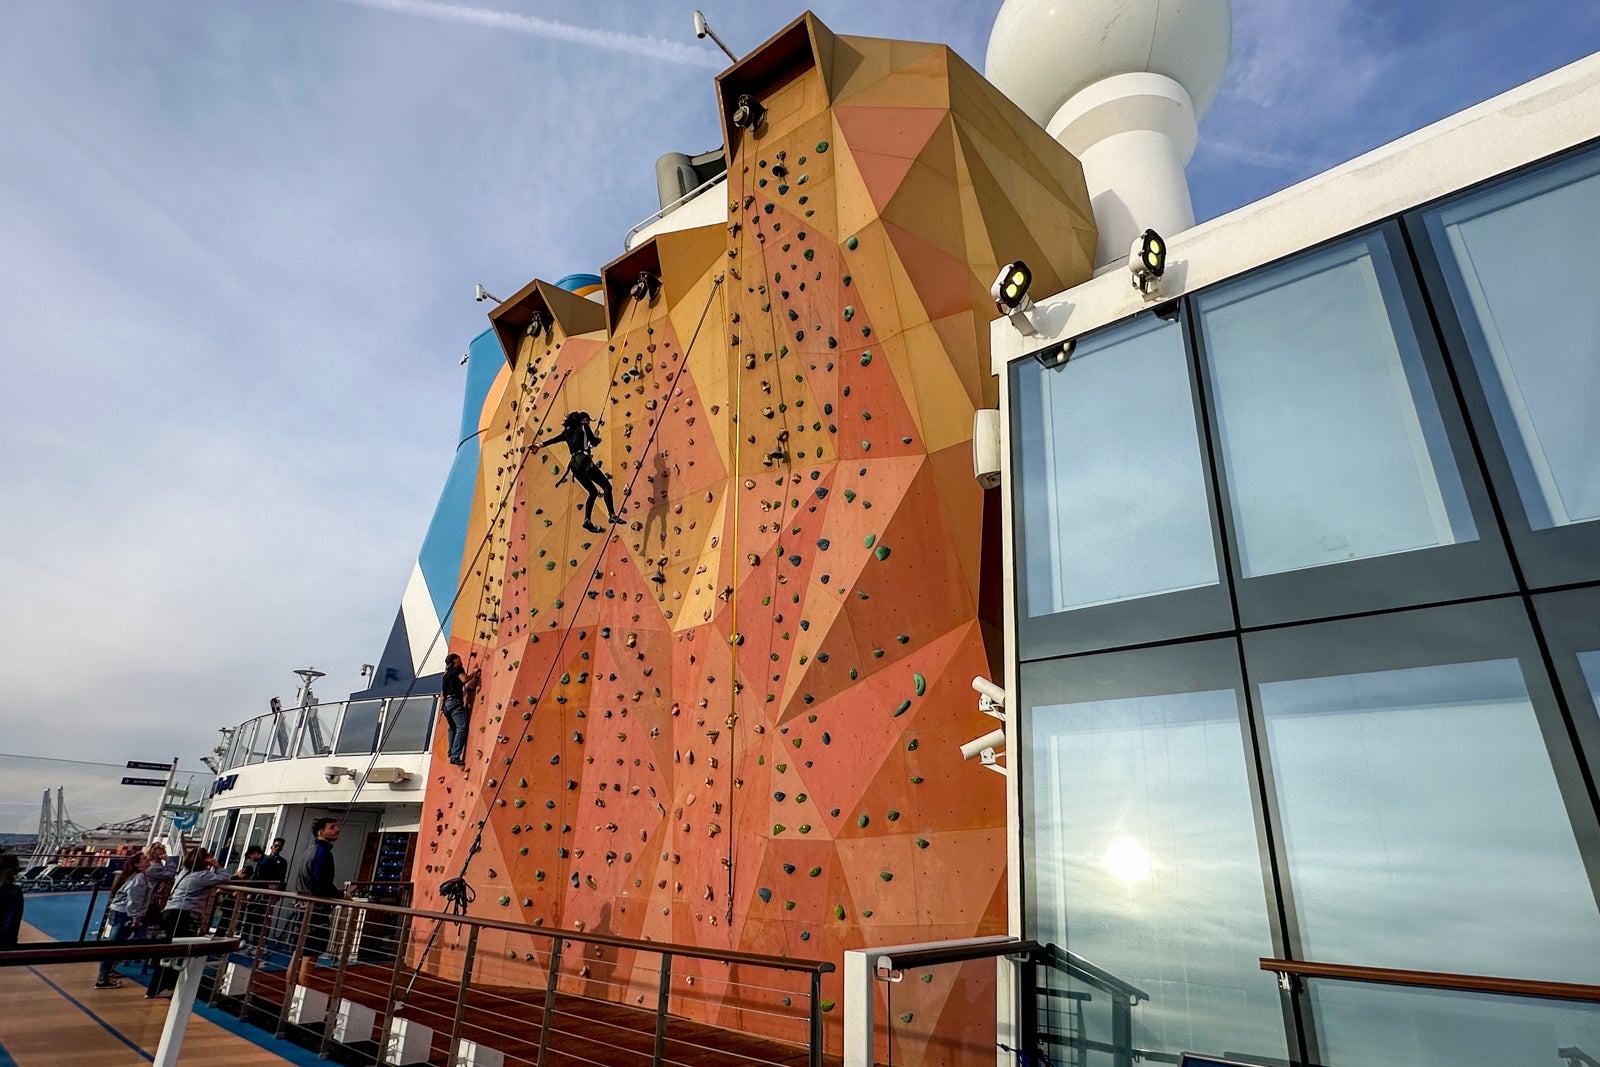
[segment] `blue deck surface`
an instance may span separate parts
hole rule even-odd
[[[23,919],[54,940],[76,942],[83,927],[84,917],[90,906],[91,893],[27,893]],[[196,1001],[195,1014],[225,1030],[302,1067],[325,1067],[327,1061],[319,1059],[316,1054],[288,1041],[275,1039],[263,1029],[241,1022],[236,1016]],[[93,903],[97,919],[107,900],[102,892]],[[14,1062],[0,1047],[0,1067],[13,1067]],[[94,923],[91,922],[88,937],[94,937]]]

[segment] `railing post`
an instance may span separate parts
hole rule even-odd
[[[355,922],[351,921],[349,910],[354,905],[344,905],[346,917],[341,934],[338,949],[338,963],[332,989],[329,995],[329,1004],[324,1020],[324,1028],[320,1043],[319,1054],[323,1058],[327,1058],[332,1048],[334,1028],[348,967]]]
[[[809,1067],[822,1067],[824,1051],[824,1035],[821,1005],[821,989],[822,977],[820,971],[812,971],[810,976],[809,1053]]]
[[[93,888],[86,910],[82,927],[78,941],[85,941],[89,940],[87,936],[88,931],[100,891],[99,881],[97,880]],[[96,935],[95,940],[100,940],[100,931],[103,927],[104,923],[103,917],[101,923],[96,926]]]
[[[550,1030],[553,1020],[559,975],[559,970],[563,939],[558,936],[552,939],[550,961],[548,966],[547,985],[540,1030],[536,1067],[546,1067],[546,1060]]]
[[[1017,960],[1014,972],[1018,1001],[1016,1015],[1018,1027],[1017,1045],[1032,1056],[1042,1045],[1039,1030],[1038,955],[1031,953]]]
[[[375,1063],[383,1063],[386,1059],[387,1044],[396,1008],[396,993],[399,983],[400,972],[404,963],[404,953],[397,951],[391,973],[378,1040],[379,1052]],[[404,925],[409,926],[410,916],[404,916]],[[447,921],[441,916],[440,923]],[[419,970],[422,963],[419,959]]]
[[[460,1034],[470,987],[480,927],[474,924],[470,928],[469,936],[464,958],[462,976],[459,984],[448,1046],[447,1062],[452,1065],[458,1061]]]
[[[304,949],[311,918],[311,900],[296,896],[296,900],[300,905],[300,922],[294,950],[291,954],[285,974],[283,1001],[280,1008],[274,1036],[278,1038],[284,1037],[287,1027],[287,1019],[294,989],[298,980],[299,963]]]
[[[661,957],[655,1034],[652,1067],[662,1067],[665,1049],[667,1020],[670,994],[671,966],[672,957],[670,953],[662,953]]]
[[[252,951],[251,965],[242,997],[238,1015],[241,1021],[247,1020],[256,977],[266,951],[266,945],[271,939],[273,929],[277,921],[277,912],[283,897],[270,896],[265,899],[261,916],[261,926],[258,931]]]
[[[1133,1067],[1132,1008],[1130,998],[1127,994],[1115,993],[1111,1002],[1112,1012],[1112,1023],[1113,1067]]]

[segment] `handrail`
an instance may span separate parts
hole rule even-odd
[[[253,896],[276,897],[313,904],[336,905],[420,919],[444,921],[555,939],[728,963],[758,966],[779,970],[819,974],[832,972],[836,969],[833,962],[712,949],[699,946],[649,940],[636,940],[609,935],[566,930],[556,930],[503,920],[347,900],[343,898],[323,898],[282,891],[254,889],[249,891]],[[216,893],[242,894],[236,886],[226,883],[216,887]]]
[[[0,949],[0,967],[88,962],[206,957],[231,953],[240,947],[239,937],[217,937],[213,938],[187,938],[168,941],[131,941],[29,942],[10,948]]]
[[[1277,973],[1281,977],[1321,978],[1461,991],[1593,1002],[1600,1002],[1600,986],[1491,976],[1347,965],[1269,958],[1260,958],[1261,970]]]
[[[1007,938],[987,942],[944,948],[931,948],[876,956],[876,965],[879,970],[901,971],[1006,955],[1033,955],[1042,949],[1037,941]]]
[[[624,252],[631,248],[632,239],[645,228],[662,219],[682,205],[697,197],[713,185],[727,179],[727,171],[725,170],[714,175],[636,224],[626,232],[624,239]]]
[[[1150,1000],[1148,993],[1080,956],[1052,943],[1044,947],[1042,953],[1048,962],[1057,964],[1074,976],[1100,988],[1106,992],[1125,996],[1136,1002]]]

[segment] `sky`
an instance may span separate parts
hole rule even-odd
[[[712,80],[724,57],[692,34],[689,7],[643,1],[557,6],[526,0],[0,0],[0,358],[8,409],[0,420],[0,643],[10,670],[0,693],[0,753],[112,763],[178,757],[192,767],[228,727],[294,694],[296,667],[321,668],[325,700],[361,687],[359,665],[377,661],[455,448],[467,342],[487,325],[473,283],[507,296],[532,278],[595,270],[621,253],[623,232],[656,209],[653,161],[667,151],[701,152],[719,145]],[[1232,62],[1188,170],[1198,219],[1223,213],[1600,49],[1600,5],[1539,0],[1234,0]],[[944,41],[980,70],[998,0],[817,1],[812,8],[835,32]],[[777,31],[799,8],[704,2],[714,30],[741,55]]]

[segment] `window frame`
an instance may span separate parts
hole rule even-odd
[[[1414,275],[1398,222],[1390,219],[1187,295],[1185,300],[1200,378],[1220,515],[1228,549],[1228,566],[1241,627],[1247,629],[1516,592],[1516,577],[1453,390],[1445,358],[1430,323],[1421,287]],[[1400,307],[1386,307],[1396,327],[1409,326],[1417,343],[1426,379],[1478,535],[1474,540],[1249,577],[1242,575],[1232,487],[1218,440],[1219,413],[1197,298],[1324,253],[1339,244],[1382,240],[1393,264],[1401,296]]]
[[[1415,253],[1415,263],[1447,350],[1460,355],[1452,363],[1461,394],[1524,583],[1533,590],[1600,579],[1600,519],[1541,529],[1533,528],[1479,368],[1481,332],[1469,309],[1458,308],[1445,263],[1450,252],[1440,247],[1429,221],[1448,209],[1479,197],[1493,197],[1520,183],[1549,191],[1554,173],[1567,166],[1600,174],[1600,141],[1591,143],[1420,207],[1401,215],[1398,219]]]
[[[1175,319],[1187,378],[1217,579],[1211,584],[1164,593],[1156,593],[1029,617],[1026,599],[1030,573],[1023,491],[1011,493],[1013,558],[1015,567],[1014,604],[1019,659],[1023,662],[1160,641],[1225,633],[1235,627],[1214,478],[1208,429],[1203,418],[1189,316],[1179,312]],[[1023,375],[1033,369],[1052,374],[1029,357],[1012,362],[1008,368],[1011,414],[1009,429],[1013,484],[1019,488],[1022,481],[1023,421],[1018,412],[1025,395]],[[1074,339],[1079,344],[1100,339],[1115,331],[1141,329],[1152,316],[1163,317],[1168,306],[1138,313]]]

